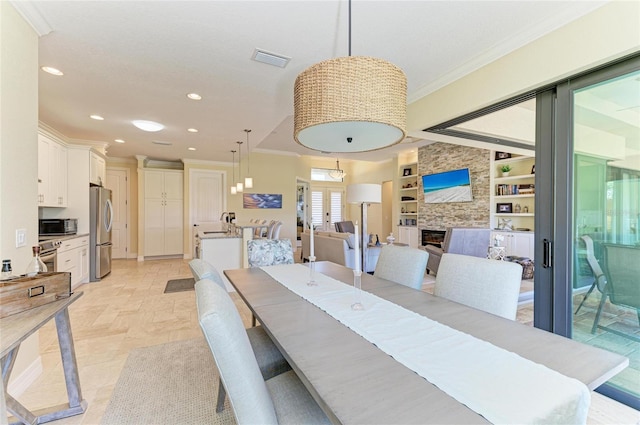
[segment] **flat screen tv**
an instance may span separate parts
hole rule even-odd
[[[468,168],[461,169],[426,175],[422,176],[425,203],[471,202],[473,200],[470,179],[470,173]]]

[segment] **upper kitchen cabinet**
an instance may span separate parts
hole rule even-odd
[[[38,138],[38,205],[44,207],[66,207],[68,203],[67,170],[68,159],[67,156],[67,147],[39,133]]]
[[[92,151],[90,154],[90,183],[101,186],[106,182],[106,161],[103,157],[96,153]]]

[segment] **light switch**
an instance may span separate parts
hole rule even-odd
[[[26,245],[26,229],[16,229],[16,247],[21,247]]]

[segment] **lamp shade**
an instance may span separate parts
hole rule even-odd
[[[347,203],[381,203],[382,193],[380,184],[352,184],[347,186],[346,193],[346,199]]]
[[[328,60],[315,64],[298,75],[294,88],[294,139],[300,144],[314,150],[334,152],[360,152],[380,149],[401,142],[406,134],[406,115],[407,89],[406,76],[400,68],[386,61],[372,57],[358,56],[349,56]]]

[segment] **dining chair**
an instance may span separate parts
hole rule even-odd
[[[260,370],[264,379],[268,379],[290,370],[291,368],[278,349],[267,334],[262,326],[247,328],[246,333]],[[204,282],[210,284],[215,284],[226,291],[226,288],[216,268],[206,261],[199,259],[192,259],[189,264],[195,280]],[[224,408],[224,403],[226,396],[225,386],[220,378],[216,407],[216,412],[221,412]]]
[[[615,305],[631,308],[636,310],[639,325],[640,322],[640,247],[616,244],[603,243],[604,248],[605,268],[607,277],[591,331],[593,334],[599,328],[640,343],[640,337],[634,334],[637,328],[627,332],[607,326],[599,325],[600,316],[607,299]]]
[[[239,314],[227,291],[207,280],[200,280],[195,287],[199,323],[212,354],[238,424],[329,424],[330,422],[294,372],[288,371],[265,381],[261,375],[259,367]]]
[[[258,267],[282,264],[294,264],[292,245],[290,239],[254,239],[247,242],[248,263],[250,267]]]
[[[353,222],[351,221],[343,221],[341,222],[336,222],[334,225],[337,232],[344,233],[355,233],[355,227]]]
[[[405,246],[387,245],[382,247],[375,267],[374,276],[378,277],[408,286],[415,289],[421,290],[428,260],[429,254],[425,251]]]
[[[459,254],[443,253],[435,280],[434,295],[512,320],[516,319],[522,272],[522,266],[516,263],[469,256]]]
[[[574,314],[577,314],[593,290],[597,287],[600,292],[604,294],[605,287],[607,283],[606,277],[595,255],[594,243],[592,239],[589,235],[585,235],[580,238],[584,241],[586,250],[586,260],[594,276],[594,280],[590,288],[583,298]]]
[[[283,224],[281,221],[277,221],[274,225],[274,226],[272,230],[271,239],[279,239],[281,228]]]

